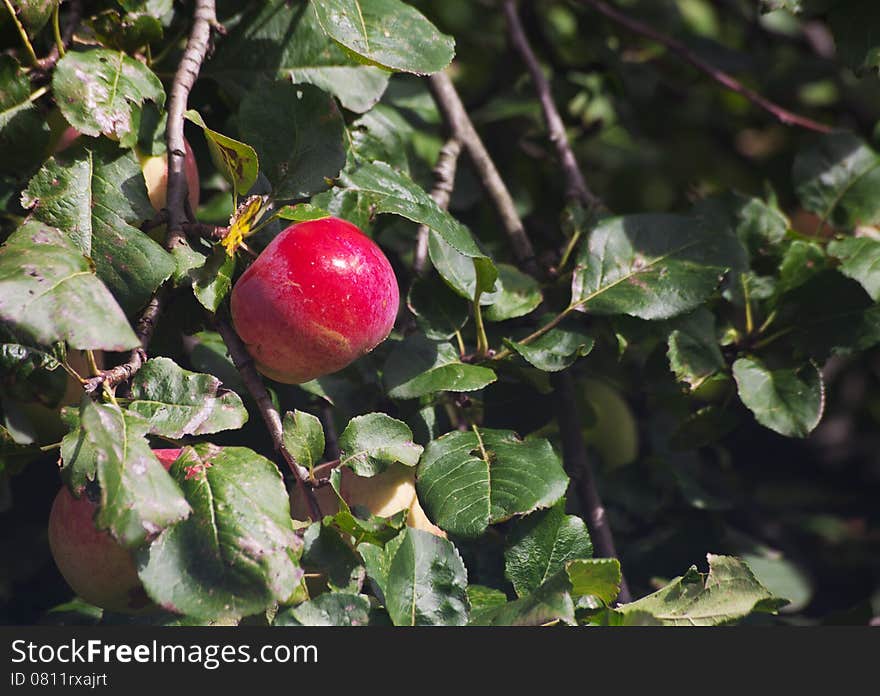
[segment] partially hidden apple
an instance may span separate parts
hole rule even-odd
[[[166,206],[167,198],[167,171],[168,161],[167,152],[160,155],[148,155],[135,146],[134,151],[138,158],[144,176],[149,199],[154,209],[158,212]],[[188,187],[190,207],[194,210],[198,208],[200,193],[199,172],[194,154],[188,141],[184,140],[185,151],[184,170]],[[53,151],[57,153],[69,148],[80,136],[79,131],[70,125],[61,134]]]
[[[167,152],[160,155],[151,156],[143,153],[136,149],[136,153],[139,159],[146,183],[148,195],[153,208],[158,212],[166,207],[167,197],[167,175],[168,159]],[[189,192],[189,204],[194,211],[198,208],[200,195],[199,173],[194,154],[188,142],[184,140],[185,151],[184,170]]]
[[[84,393],[82,384],[73,375],[68,375],[64,394],[56,406],[49,406],[38,401],[24,402],[17,402],[17,406],[26,417],[32,428],[37,444],[50,443],[59,441],[67,431],[67,427],[61,417],[61,409],[66,406],[72,406],[80,403]],[[67,363],[77,374],[83,377],[91,376],[90,366],[86,356],[86,351],[68,348],[67,353]],[[105,367],[103,351],[96,349],[93,353],[97,369],[101,370]]]
[[[444,537],[446,533],[429,520],[418,500],[415,483],[415,468],[395,463],[383,472],[372,477],[360,477],[347,467],[342,467],[341,474],[340,494],[349,506],[353,508],[362,507],[374,515],[382,517],[389,517],[403,510],[407,510],[406,525]],[[329,485],[316,490],[317,501],[323,515],[332,515],[338,512],[339,506],[336,493]],[[291,501],[292,518],[300,520],[308,520],[308,509],[299,485],[292,492]]]
[[[120,544],[107,532],[96,528],[93,520],[98,506],[91,501],[85,491],[76,499],[65,485],[60,489],[53,503],[49,517],[48,534],[51,553],[61,574],[76,594],[87,602],[108,610],[128,613],[142,611],[152,605],[141,584],[131,552]],[[181,453],[182,449],[154,449],[153,452],[167,470]]]
[[[379,247],[353,224],[333,216],[292,225],[281,232],[265,249],[235,284],[231,296],[231,311],[233,324],[260,372],[277,381],[290,384],[301,383],[340,370],[373,349],[387,337],[393,327],[399,304],[398,284],[391,265]]]

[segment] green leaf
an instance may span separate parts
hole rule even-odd
[[[348,466],[359,476],[371,477],[382,472],[391,464],[399,462],[407,466],[416,466],[424,449],[413,441],[412,431],[406,424],[383,413],[372,413],[352,418],[339,438],[341,465]]]
[[[589,533],[583,520],[579,517],[566,515],[564,500],[548,509],[536,512],[513,523],[508,534],[505,552],[505,576],[511,581],[518,596],[523,597],[537,590],[545,581],[563,568],[571,559],[586,559],[592,556],[593,548]]]
[[[161,81],[146,65],[122,52],[99,48],[91,48],[83,51],[69,51],[58,61],[52,77],[52,89],[55,100],[66,120],[80,132],[90,136],[107,135],[116,138],[124,147],[132,147],[136,142],[140,124],[141,108],[147,99],[160,107],[164,105],[165,95]]]
[[[817,142],[797,155],[793,169],[793,181],[796,192],[804,208],[837,226],[848,228],[880,222],[880,156],[855,135],[847,132],[835,132],[824,136]]]
[[[356,191],[374,207],[376,213],[390,213],[427,226],[460,254],[470,258],[487,258],[476,244],[468,229],[435,203],[433,199],[406,174],[395,169],[385,162],[361,162],[353,171],[344,173],[340,178],[340,183],[349,190]]]
[[[30,35],[34,36],[42,30],[48,21],[60,0],[15,0],[12,4],[16,10],[23,25],[27,28]]]
[[[573,598],[593,597],[598,599],[607,606],[611,605],[619,594],[622,577],[619,560],[613,558],[591,558],[568,561],[565,565],[565,571],[571,584],[571,594]]]
[[[752,412],[759,423],[776,432],[789,437],[806,437],[820,422],[824,408],[825,396],[821,373],[814,365],[808,364],[799,369],[778,369],[772,370],[754,358],[740,358],[733,364],[733,372],[741,400]]]
[[[38,343],[45,345],[64,340],[73,348],[121,351],[137,347],[140,343],[112,295],[95,275],[94,268],[71,241],[58,230],[35,221],[24,224],[10,236],[0,250],[0,321],[9,323]]]
[[[297,222],[316,220],[331,217],[328,211],[318,208],[313,205],[306,203],[301,203],[294,205],[287,205],[280,208],[275,214],[276,217]]]
[[[792,343],[796,357],[812,358],[823,362],[831,354],[866,350],[880,342],[880,305],[875,304],[861,285],[835,271],[828,270],[816,274],[807,282],[782,296],[778,303],[778,317],[775,327],[777,336],[781,336]]]
[[[835,45],[839,59],[857,71],[871,69],[875,70],[880,69],[880,38],[875,31],[880,22],[880,9],[873,0],[843,0],[833,4],[828,13],[828,22],[835,39]]]
[[[774,250],[784,239],[790,226],[789,220],[777,207],[757,198],[751,198],[732,191],[721,193],[699,201],[690,212],[708,229],[728,229],[738,237],[753,258],[757,259],[772,254]]]
[[[261,612],[274,603],[286,601],[300,585],[302,574],[298,561],[303,543],[293,530],[288,497],[280,473],[272,462],[246,448],[236,447],[220,448],[206,442],[184,451],[170,469],[193,509],[193,514],[185,521],[167,529],[147,548],[138,553],[139,575],[149,596],[167,610],[203,619],[227,620]]]
[[[4,396],[23,401],[37,401],[51,407],[56,406],[64,394],[67,384],[67,374],[54,354],[43,349],[16,343],[0,343],[0,387]]]
[[[565,574],[557,574],[556,576],[536,590],[533,594],[508,603],[473,612],[469,625],[482,626],[539,626],[561,622],[568,624],[575,624],[575,609],[569,590],[569,584]]]
[[[471,301],[476,297],[479,284],[477,265],[482,259],[462,254],[454,247],[446,242],[443,237],[432,230],[429,234],[428,243],[428,250],[431,263],[450,289],[464,299]],[[497,298],[499,292],[488,292],[482,291],[479,297],[479,305],[491,305]]]
[[[381,546],[371,543],[363,543],[358,546],[358,551],[363,559],[367,574],[371,581],[376,595],[381,602],[385,602],[385,598],[391,564],[405,537],[405,533],[403,531]]]
[[[202,266],[189,270],[188,274],[192,281],[194,295],[202,306],[210,312],[215,313],[231,290],[236,264],[235,256],[229,256],[221,245],[216,245],[211,254]]]
[[[327,185],[325,179],[335,178],[345,164],[344,123],[335,102],[328,94],[313,86],[276,82],[258,86],[245,96],[239,108],[239,127],[244,140],[251,144],[258,155],[261,168],[272,185],[276,199],[302,198],[325,189]]]
[[[781,294],[804,284],[816,275],[827,268],[828,261],[824,251],[821,246],[813,242],[808,242],[800,240],[795,240],[789,245],[784,254],[779,271],[779,280],[775,291]]]
[[[343,538],[338,531],[320,522],[315,522],[309,526],[303,537],[302,567],[308,572],[321,575],[330,591],[359,592],[363,584],[366,571],[357,554]]]
[[[496,294],[491,305],[484,310],[483,315],[486,320],[496,322],[523,316],[528,314],[538,307],[543,299],[539,284],[535,279],[509,264],[497,264],[500,290]]]
[[[107,529],[123,546],[134,547],[155,536],[164,529],[188,516],[190,508],[181,491],[152,452],[145,436],[148,430],[148,422],[136,414],[124,411],[114,405],[98,404],[85,397],[81,409],[81,430],[68,436],[77,440],[77,446],[64,452],[70,453],[64,461],[65,474],[72,483],[97,478],[101,489],[101,501],[95,521],[97,529]]]
[[[880,241],[866,237],[850,238],[831,242],[828,246],[828,254],[841,262],[840,272],[860,283],[875,302],[880,301]]]
[[[0,55],[0,172],[17,175],[31,170],[40,164],[49,138],[49,129],[44,119],[30,98],[32,91],[29,78],[11,55]]]
[[[572,303],[578,310],[600,314],[627,314],[644,319],[666,319],[696,308],[714,292],[726,270],[745,266],[744,250],[736,237],[726,231],[708,227],[697,218],[665,214],[641,214],[603,220],[591,233],[587,242],[580,249],[572,284]]]
[[[319,24],[329,36],[350,51],[360,56],[367,62],[393,70],[425,75],[440,71],[450,63],[454,55],[454,40],[441,32],[414,8],[398,0],[312,0]]]
[[[270,0],[247,14],[218,45],[216,56],[204,66],[203,75],[214,79],[238,97],[250,89],[255,80],[261,78],[311,84],[334,95],[346,109],[361,113],[373,107],[385,91],[390,75],[387,70],[364,64],[324,34],[317,21],[313,4],[309,2],[290,2],[286,0]],[[254,46],[260,46],[261,50],[254,50]]]
[[[325,593],[296,607],[284,610],[277,615],[273,623],[276,626],[364,626],[369,624],[370,616],[370,602],[368,597],[364,595],[345,593]]]
[[[419,277],[414,280],[407,297],[407,305],[416,317],[419,327],[430,340],[445,340],[450,338],[466,324],[469,315],[467,302],[449,289],[436,272]]]
[[[580,325],[574,322],[564,322],[528,344],[505,339],[505,344],[519,355],[535,368],[548,372],[557,372],[565,369],[573,364],[580,357],[586,356],[591,352],[595,342]]]
[[[135,53],[141,48],[153,42],[161,40],[164,32],[162,23],[157,17],[141,12],[128,12],[122,13],[112,10],[106,10],[86,20],[86,24],[91,28],[97,38],[103,46],[117,49],[130,53]]]
[[[671,369],[678,381],[688,384],[692,390],[697,388],[715,373],[725,369],[726,363],[720,350],[716,333],[715,316],[706,308],[700,308],[693,312],[672,322],[673,329],[669,334],[667,355]]]
[[[249,393],[240,374],[229,357],[225,343],[219,333],[208,331],[203,331],[190,336],[185,336],[183,341],[192,366],[198,370],[215,376],[228,388],[232,389],[241,396],[248,397]]]
[[[55,158],[50,158],[32,179],[22,197],[22,206],[33,209],[34,218],[63,230],[83,253],[95,262],[98,275],[107,285],[127,313],[133,314],[145,306],[159,285],[170,277],[175,267],[172,257],[157,243],[137,227],[155,214],[149,202],[139,162],[134,153],[120,148],[108,140],[87,141]]]
[[[565,493],[568,481],[560,460],[548,441],[543,439],[520,440],[513,431],[482,429],[478,431],[451,432],[428,444],[418,468],[417,487],[419,500],[432,521],[447,532],[465,537],[477,537],[484,533],[489,525],[553,506]]]
[[[299,410],[284,413],[282,439],[285,447],[300,465],[305,467],[310,471],[321,461],[325,447],[325,438],[323,428],[320,419],[313,415]]]
[[[351,155],[355,161],[381,161],[386,162],[396,169],[408,174],[410,169],[408,155],[414,140],[420,136],[401,112],[386,104],[380,103],[352,123],[349,129],[351,144]]]
[[[383,546],[392,539],[398,536],[401,530],[405,525],[409,512],[408,508],[401,510],[390,517],[382,517],[371,514],[365,518],[355,516],[341,493],[342,470],[338,466],[330,473],[330,483],[337,496],[339,511],[331,517],[325,519],[325,524],[332,524],[341,532],[350,536],[353,544],[358,547],[363,544]]]
[[[393,398],[402,399],[415,398],[440,391],[466,392],[481,389],[496,380],[495,373],[490,369],[460,362],[457,351],[451,344],[432,342],[420,334],[413,334],[394,347],[385,364],[383,378],[387,394]]]
[[[463,625],[467,623],[468,607],[467,592],[467,572],[458,551],[451,542],[428,532],[413,528],[408,528],[401,534],[402,540],[396,547],[389,564],[385,592],[385,604],[392,621],[396,626],[435,625]]]
[[[151,434],[176,439],[189,435],[201,435],[242,428],[249,416],[238,394],[223,388],[220,381],[212,375],[192,372],[182,369],[170,359],[161,357],[151,359],[137,372],[131,383],[131,400],[129,410],[141,415],[149,421]]]
[[[259,171],[259,162],[256,152],[251,146],[229,137],[207,127],[201,115],[196,110],[188,110],[184,115],[187,119],[202,128],[205,135],[210,156],[215,166],[232,186],[236,195],[245,195],[256,183]]]
[[[503,605],[507,603],[507,597],[505,593],[497,589],[481,585],[470,584],[467,589],[467,593],[472,613],[478,613],[484,610],[494,608]]]
[[[733,623],[755,612],[768,611],[773,613],[787,601],[773,597],[769,591],[760,584],[746,564],[734,557],[708,554],[709,574],[699,573],[694,565],[685,575],[675,579],[662,589],[637,601],[618,607],[614,612],[626,622],[630,617],[642,621],[639,614],[645,614],[662,625],[681,626],[711,626]]]

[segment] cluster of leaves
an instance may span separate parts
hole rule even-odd
[[[604,180],[618,216],[563,204],[558,185],[508,176],[531,226],[548,230],[538,249],[553,271],[538,279],[518,267],[463,162],[450,215],[426,193],[443,134],[442,121],[421,77],[447,68],[456,43],[415,8],[398,0],[277,0],[217,9],[227,33],[217,41],[187,111],[206,188],[215,192],[197,212],[199,219],[229,227],[222,243],[194,239],[170,252],[141,227],[153,217],[138,157],[164,152],[166,86],[191,18],[170,3],[118,1],[85,18],[72,44],[47,75],[28,66],[25,51],[0,56],[0,134],[4,244],[0,250],[3,385],[0,475],[11,478],[54,441],[41,435],[34,403],[54,414],[63,401],[62,479],[76,494],[96,480],[101,492],[96,524],[134,552],[146,593],[167,612],[150,620],[177,622],[269,621],[279,625],[362,624],[717,624],[780,608],[780,602],[741,559],[709,554],[707,575],[693,568],[638,601],[616,606],[622,571],[617,559],[595,558],[582,507],[560,455],[552,376],[568,369],[577,379],[580,419],[610,482],[606,498],[625,509],[662,509],[641,490],[636,462],[668,461],[676,489],[694,508],[724,509],[695,472],[727,452],[723,440],[755,423],[792,439],[807,437],[821,421],[827,398],[822,368],[832,356],[867,351],[880,342],[880,179],[880,154],[851,131],[810,137],[788,162],[785,178],[811,225],[792,220],[777,194],[738,193],[733,186],[710,187],[687,205],[652,205],[636,196],[619,206],[613,180]],[[211,325],[248,258],[237,249],[260,250],[285,223],[331,214],[352,221],[384,245],[407,295],[397,329],[387,342],[344,372],[295,387],[269,385],[284,419],[284,445],[310,472],[330,458],[360,477],[379,476],[391,467],[416,467],[418,500],[445,537],[405,526],[405,513],[381,519],[344,503],[339,467],[329,477],[339,511],[311,524],[292,519],[290,499],[254,405]],[[132,326],[148,301],[162,286],[176,289],[149,350],[151,358],[121,390],[68,399],[65,388],[74,350],[120,353],[139,346]],[[570,71],[570,82],[580,87],[569,111],[623,150],[635,144],[616,133],[610,79]],[[540,127],[536,100],[504,95],[475,114],[483,126],[519,116]],[[583,45],[564,37],[575,10],[552,2],[545,31],[558,32],[561,62],[576,62]],[[648,440],[609,374],[645,382],[637,397],[651,414]],[[44,26],[59,3],[44,3],[46,22],[27,20],[32,3],[18,3],[33,47],[48,50],[53,40]],[[428,228],[428,272],[411,274],[418,225]],[[163,441],[186,447],[168,473],[149,450]],[[61,153],[54,147],[68,124],[84,135]],[[855,52],[854,26],[838,29],[832,12],[830,26]],[[622,62],[610,43],[595,50],[615,68]],[[795,13],[803,3],[767,3],[793,21]],[[481,58],[477,49],[458,58],[475,74]],[[868,47],[854,66],[876,66],[876,48]],[[430,8],[454,26],[454,9]],[[637,82],[630,65],[621,66],[622,79]],[[330,410],[331,429],[315,415]]]

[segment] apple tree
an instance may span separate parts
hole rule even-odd
[[[9,622],[312,625],[703,625],[868,619],[880,613],[877,529],[880,311],[880,155],[874,142],[880,109],[880,10],[855,0],[585,0],[452,2],[387,0],[5,0],[0,12],[0,488],[3,617]]]

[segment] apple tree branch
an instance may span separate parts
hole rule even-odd
[[[771,114],[784,125],[797,126],[820,133],[827,133],[831,131],[831,127],[786,109],[744,85],[731,75],[707,62],[675,38],[665,35],[646,24],[628,16],[602,0],[580,0],[585,4],[591,7],[607,18],[634,33],[661,44],[698,70],[702,72],[727,89],[742,96],[755,105]]]
[[[429,78],[432,93],[452,134],[459,139],[471,157],[480,178],[504,224],[515,258],[532,276],[537,277],[539,272],[532,245],[516,210],[513,199],[470,119],[452,82],[445,73],[437,73]],[[563,445],[563,457],[567,470],[577,484],[577,492],[588,518],[589,527],[599,554],[605,557],[617,558],[616,548],[581,431],[573,380],[569,371],[553,375],[554,390],[557,397],[557,414]],[[618,600],[623,603],[631,601],[631,596],[623,573]],[[551,98],[546,104],[542,99],[542,107],[551,107],[559,118]],[[569,184],[567,190],[576,193],[576,185]],[[570,150],[566,137],[564,144]]]

